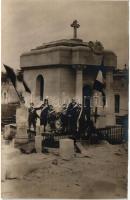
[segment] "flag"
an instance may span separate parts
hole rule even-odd
[[[23,74],[21,73],[20,72],[17,76],[16,74],[12,68],[6,65],[3,66],[5,67],[8,78],[10,79],[15,89],[16,89],[16,88],[19,83],[23,85],[25,91],[29,93],[31,93],[31,92],[25,81],[23,77]]]
[[[103,56],[99,71],[98,72],[97,77],[94,83],[93,88],[93,89],[98,91],[102,93],[103,107],[105,106],[106,102],[106,96],[104,91],[105,85],[102,70],[103,72],[104,64],[104,56]]]
[[[96,91],[102,92],[104,87],[104,84],[102,72],[103,71],[99,70],[97,77],[94,83],[93,89],[98,90]]]
[[[27,85],[25,81],[22,73],[20,71],[18,75],[17,74],[17,79],[22,85],[23,83],[24,88],[26,92],[31,93],[31,91]]]
[[[16,88],[16,75],[13,69],[6,65],[3,66],[5,67],[8,78],[10,79],[14,87]]]

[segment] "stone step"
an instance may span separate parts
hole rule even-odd
[[[80,142],[76,142],[76,145],[79,149],[83,155],[87,155],[87,151],[86,150]]]

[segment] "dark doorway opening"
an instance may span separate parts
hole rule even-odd
[[[115,95],[115,113],[119,113],[120,111],[120,95],[116,94],[118,95]]]
[[[44,88],[44,79],[42,75],[38,75],[38,76],[36,80],[36,96],[39,97],[40,100],[43,100]]]

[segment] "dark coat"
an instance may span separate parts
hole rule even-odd
[[[28,109],[29,114],[28,119],[28,121],[32,121],[33,122],[37,120],[37,118],[39,118],[38,114],[37,113],[35,108],[31,107]]]
[[[45,125],[43,126],[47,125],[48,118],[49,106],[48,105],[44,105],[41,107],[42,111],[41,109],[40,120],[40,125]]]
[[[55,111],[50,111],[48,115],[48,122],[52,122],[56,121],[56,115]]]
[[[75,134],[77,130],[77,122],[79,114],[79,109],[76,103],[75,105],[71,103],[70,103],[67,110],[67,119],[68,123],[67,121],[68,131],[71,132],[73,134]]]
[[[67,116],[73,118],[73,120],[77,120],[79,113],[79,109],[76,103],[74,106],[72,103],[70,103],[67,109]]]
[[[63,109],[61,112],[60,117],[61,123],[65,125],[67,125],[67,109]]]

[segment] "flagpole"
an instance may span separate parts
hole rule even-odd
[[[25,103],[25,102],[22,98],[22,97],[19,93],[14,85],[13,85],[16,92],[19,98],[20,102],[21,103]]]
[[[16,87],[16,75],[14,71],[11,67],[8,66],[3,64],[5,68],[7,76],[11,81],[18,96],[20,100],[20,102],[23,102],[20,95],[17,90]]]
[[[14,87],[17,94],[21,103],[24,103],[23,100],[22,100],[20,95],[15,87]]]

